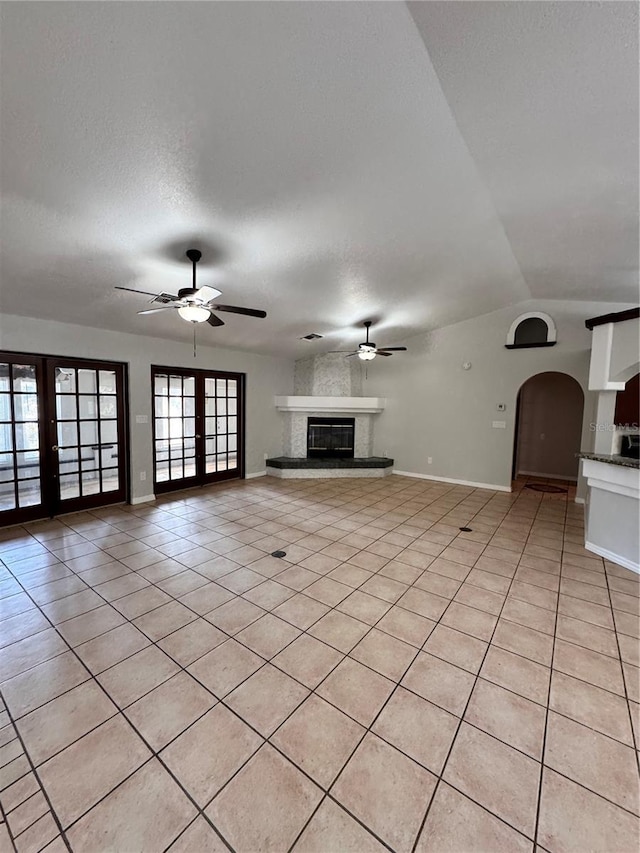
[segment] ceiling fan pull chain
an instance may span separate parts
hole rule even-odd
[[[194,323],[193,326],[193,354],[194,360],[196,357],[196,325],[198,325]],[[194,264],[194,268],[195,270],[195,266]]]

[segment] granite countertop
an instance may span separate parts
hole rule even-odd
[[[576,455],[581,458],[620,466],[629,468],[638,469],[640,468],[640,459],[631,458],[616,454],[605,454],[589,452],[581,452]]]

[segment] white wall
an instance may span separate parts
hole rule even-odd
[[[280,456],[282,445],[282,421],[273,404],[273,396],[291,394],[293,389],[293,361],[235,350],[198,345],[197,358],[193,358],[192,346],[185,343],[15,316],[2,315],[0,319],[0,349],[42,354],[92,358],[126,362],[129,368],[131,459],[131,486],[133,499],[152,494],[152,458],[151,389],[150,366],[154,364],[178,367],[193,367],[246,373],[246,475],[265,471],[264,454]],[[147,415],[148,424],[136,424],[135,415]],[[147,482],[140,481],[141,471],[147,471]]]
[[[640,361],[640,319],[635,319],[613,324],[613,343],[611,357],[611,378],[615,381],[627,381],[635,375]]]
[[[395,344],[406,343],[410,352],[387,359],[377,359],[369,366],[363,394],[387,397],[387,406],[376,422],[374,453],[394,457],[396,470],[506,487],[510,485],[514,434],[515,407],[518,390],[529,377],[544,371],[564,372],[578,381],[585,394],[581,449],[591,449],[593,440],[589,427],[594,418],[595,395],[587,391],[591,334],[584,326],[585,319],[614,310],[622,310],[619,304],[531,300],[407,340],[388,342]],[[545,311],[555,320],[559,342],[553,347],[516,350],[507,350],[504,345],[509,327],[515,318],[526,311]],[[505,421],[506,429],[492,428],[492,421]],[[463,362],[472,362],[471,370],[463,370]],[[499,403],[506,404],[506,412],[496,410]],[[585,490],[581,482],[579,495]]]

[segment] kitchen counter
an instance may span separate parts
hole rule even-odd
[[[607,454],[588,452],[581,452],[577,454],[577,456],[584,459],[630,468],[640,469],[640,459],[638,459],[627,457],[617,454]]]
[[[640,574],[640,531],[638,525],[640,514],[640,465],[638,460],[611,454],[589,453],[580,453],[582,470],[588,486],[585,523],[585,548],[610,561]]]

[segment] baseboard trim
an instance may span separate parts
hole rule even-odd
[[[413,478],[424,479],[441,482],[449,484],[469,486],[470,487],[505,492],[512,492],[511,487],[499,485],[476,482],[419,473],[403,471],[394,469],[392,474]]]
[[[585,540],[585,549],[590,551],[607,560],[630,570],[640,575],[640,565],[624,557],[622,557],[606,549],[589,542]]]
[[[151,502],[156,500],[155,494],[151,494],[149,495],[133,498],[130,500],[131,505],[136,505],[144,503]]]
[[[252,479],[262,477],[267,475],[266,469],[262,471],[256,472],[248,474],[245,475],[245,479]]]

